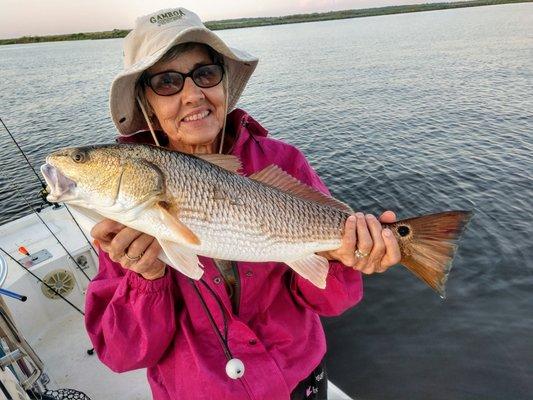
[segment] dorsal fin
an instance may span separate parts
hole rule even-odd
[[[301,182],[281,169],[281,168],[276,165],[272,164],[262,170],[253,174],[248,178],[267,184],[285,192],[320,204],[329,206],[353,215],[353,211],[347,204],[328,196]]]
[[[242,166],[241,162],[237,157],[233,155],[221,154],[193,154],[195,156],[218,166],[231,172],[238,173]]]

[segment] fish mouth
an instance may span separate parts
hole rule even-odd
[[[76,182],[68,178],[64,175],[55,167],[48,163],[41,166],[41,171],[50,190],[47,196],[47,201],[54,202],[64,201],[75,197],[73,191],[76,187]]]

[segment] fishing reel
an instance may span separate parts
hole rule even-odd
[[[47,201],[47,197],[50,192],[49,191],[49,187],[43,185],[43,186],[39,192],[39,196],[42,200],[42,204],[39,206],[38,211],[40,211],[44,208],[48,206],[52,206],[55,210],[56,209],[61,207],[59,203],[54,203]]]

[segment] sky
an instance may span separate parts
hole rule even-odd
[[[349,9],[378,7],[392,5],[441,2],[454,0],[293,0],[235,0],[231,1],[163,0],[94,0],[0,0],[0,39],[32,35],[44,35],[99,31],[118,29],[131,29],[137,17],[162,9],[181,6],[197,13],[203,21],[244,17],[253,17],[276,16],[300,13],[321,12]]]

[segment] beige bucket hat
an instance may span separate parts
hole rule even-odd
[[[246,52],[228,47],[220,37],[204,26],[197,14],[180,7],[162,10],[141,17],[136,20],[134,28],[124,39],[124,70],[116,76],[111,86],[110,95],[110,109],[112,118],[120,134],[127,137],[138,131],[146,128],[146,122],[140,110],[137,106],[135,96],[135,85],[142,73],[161,59],[163,55],[175,45],[190,42],[194,42],[207,44],[222,56],[228,81],[228,112],[234,108],[249,79],[257,65],[259,59]]]

